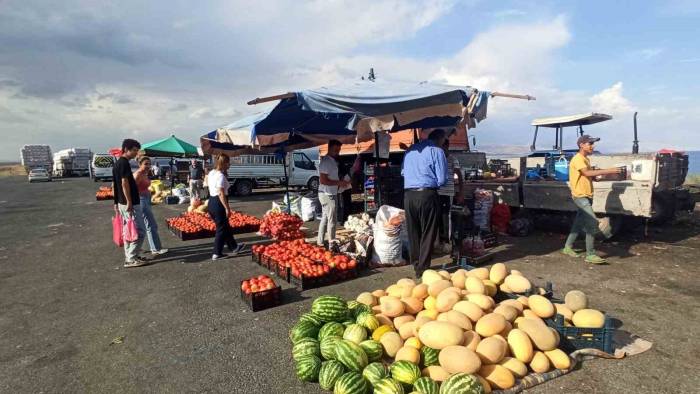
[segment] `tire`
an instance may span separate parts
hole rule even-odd
[[[672,196],[658,195],[653,198],[652,203],[653,213],[650,221],[655,224],[664,224],[670,221],[675,217],[676,211],[676,207],[675,202]]]
[[[317,177],[312,177],[307,183],[307,188],[310,190],[314,191],[318,191],[319,183],[319,178]]]
[[[235,193],[240,196],[248,196],[252,194],[253,188],[253,183],[249,180],[237,180],[234,185]]]

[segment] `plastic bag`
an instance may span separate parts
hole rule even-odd
[[[320,207],[320,203],[317,197],[313,198],[307,197],[306,196],[301,198],[301,217],[303,221],[310,221],[314,220],[316,211],[316,206],[319,205]]]
[[[122,247],[124,243],[123,236],[123,225],[121,215],[117,215],[112,218],[113,234],[113,241],[118,247]]]
[[[138,233],[136,223],[133,215],[126,219],[126,222],[123,228],[123,238],[124,242],[133,242],[137,241],[138,237]]]
[[[372,257],[373,264],[388,265],[402,265],[406,263],[403,257],[403,252],[405,228],[405,214],[403,210],[385,205],[380,207],[377,213],[374,229],[374,249]]]

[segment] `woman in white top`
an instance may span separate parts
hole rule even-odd
[[[227,178],[227,171],[230,165],[230,158],[225,155],[218,155],[215,160],[214,167],[209,173],[207,179],[209,194],[208,211],[216,225],[216,232],[212,260],[216,260],[227,257],[222,251],[225,243],[234,256],[243,249],[244,245],[238,245],[234,237],[232,228],[230,227],[229,218],[231,211],[228,202],[228,192],[230,184]]]

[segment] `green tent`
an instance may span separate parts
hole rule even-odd
[[[172,135],[170,137],[163,139],[143,144],[142,149],[146,155],[153,156],[180,157],[195,157],[199,156],[197,147],[186,142]]]

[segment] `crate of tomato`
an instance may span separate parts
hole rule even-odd
[[[182,217],[177,217],[175,218],[170,218],[166,219],[166,224],[173,234],[179,238],[184,241],[206,238],[205,230],[200,226],[191,222],[186,219]]]
[[[275,284],[274,280],[266,275],[260,275],[242,281],[240,286],[241,292],[241,297],[253,312],[280,305],[282,301],[282,294],[281,287]]]

